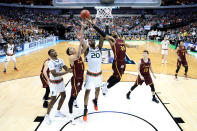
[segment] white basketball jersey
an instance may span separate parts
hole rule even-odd
[[[9,44],[8,43],[7,54],[11,54],[11,56],[14,52],[14,44],[11,45]]]
[[[101,52],[97,46],[96,49],[91,49],[93,48],[89,47],[89,52],[86,57],[88,62],[88,71],[95,73],[101,72],[101,66],[102,60],[102,56]]]
[[[164,41],[164,39],[161,43],[162,45],[162,49],[168,49],[169,41],[168,40]]]
[[[65,64],[64,63],[62,59],[58,58],[59,59],[55,60],[50,59],[49,63],[48,61],[48,66],[50,71],[52,70],[56,70],[56,72],[62,72],[62,69]],[[53,80],[59,80],[63,78],[62,76],[55,77],[50,73],[50,79]]]

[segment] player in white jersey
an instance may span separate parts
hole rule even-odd
[[[103,46],[103,42],[104,40],[102,36],[100,36],[99,44],[100,45],[96,46],[95,40],[91,39],[88,40],[89,48],[86,50],[85,55],[87,59],[88,64],[88,68],[86,78],[85,87],[86,89],[84,99],[84,109],[83,120],[85,121],[87,120],[87,116],[88,108],[87,110],[89,96],[91,88],[95,88],[95,97],[92,101],[94,105],[94,108],[97,112],[98,108],[97,102],[100,90],[100,86],[102,85],[102,73],[101,69],[102,57],[101,50]]]
[[[17,71],[19,70],[17,69],[16,64],[15,51],[15,47],[13,43],[12,39],[10,39],[8,44],[4,47],[4,50],[6,54],[5,64],[3,73],[6,74],[6,72],[7,66],[10,60],[11,59],[14,63],[14,70]]]
[[[164,55],[165,57],[165,63],[167,63],[168,49],[168,47],[170,44],[169,40],[167,40],[167,36],[165,36],[163,41],[161,42],[162,48],[162,53],[161,51],[162,57],[162,64],[164,64]]]
[[[57,111],[55,115],[57,117],[65,117],[65,115],[60,112],[61,107],[64,101],[66,96],[65,91],[65,86],[62,75],[67,74],[67,73],[72,72],[70,68],[69,70],[66,65],[64,63],[62,59],[58,58],[57,59],[57,54],[55,50],[54,49],[50,49],[48,52],[48,54],[50,57],[50,59],[48,63],[48,67],[50,72],[49,77],[49,84],[51,95],[51,100],[48,106],[47,115],[46,113],[45,120],[47,124],[51,124],[51,118],[50,120],[49,114],[56,100],[57,93],[60,93],[61,98],[60,99],[58,104]],[[62,67],[65,71],[66,72],[62,72]]]

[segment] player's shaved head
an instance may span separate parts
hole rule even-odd
[[[48,52],[48,55],[52,58],[57,58],[57,54],[55,50],[54,49],[50,49]]]
[[[50,49],[48,52],[49,57],[51,53],[52,52],[56,51],[54,49]]]

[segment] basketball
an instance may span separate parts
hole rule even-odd
[[[87,10],[83,10],[80,12],[80,16],[83,20],[84,19],[88,18],[89,20],[90,16],[90,12]]]

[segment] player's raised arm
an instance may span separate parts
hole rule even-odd
[[[78,59],[82,53],[83,54],[84,54],[88,47],[88,46],[85,41],[84,38],[84,32],[85,24],[84,23],[80,21],[81,25],[81,30],[79,34],[77,36],[80,41],[80,42],[78,53],[77,57],[78,55]]]
[[[91,20],[87,19],[86,19],[90,25],[92,25],[93,28],[104,38],[108,41],[109,41],[109,42],[112,47],[115,43],[115,39],[111,36],[107,35],[105,32],[100,29],[94,24],[93,23]]]
[[[100,35],[99,44],[98,46],[100,50],[102,49],[104,41],[104,38],[101,36]]]

